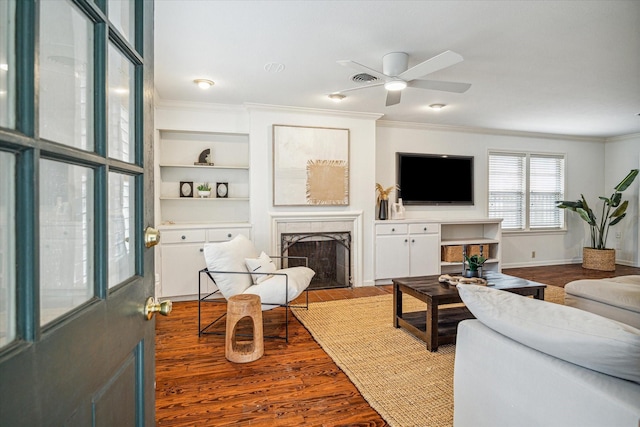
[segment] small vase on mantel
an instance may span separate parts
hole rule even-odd
[[[388,218],[388,199],[382,199],[379,202],[378,220],[387,220]]]

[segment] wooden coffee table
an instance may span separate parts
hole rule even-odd
[[[438,282],[439,276],[422,276],[418,277],[393,279],[393,295],[394,327],[398,328],[402,327],[425,342],[428,351],[435,352],[440,344],[455,343],[458,323],[463,320],[474,318],[466,307],[462,306],[442,308],[438,307],[445,304],[463,303],[455,286]],[[486,278],[490,287],[526,296],[532,296],[543,301],[546,285],[496,272],[486,272]],[[404,293],[427,303],[426,311],[410,312],[403,312],[402,302]]]

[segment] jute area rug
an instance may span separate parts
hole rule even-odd
[[[308,330],[325,351],[348,376],[371,406],[392,426],[402,427],[415,426],[451,426],[453,422],[453,376],[455,345],[442,345],[435,354],[427,351],[423,342],[404,330],[393,328],[392,294],[380,296],[312,303],[308,310],[293,309],[294,314]],[[564,302],[564,291],[561,287],[547,286],[545,294],[545,300],[561,304]],[[413,298],[404,298],[405,310],[424,310],[425,304]]]

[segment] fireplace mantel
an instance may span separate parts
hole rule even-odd
[[[354,286],[362,286],[363,263],[362,220],[363,211],[348,211],[344,212],[286,212],[271,213],[271,253],[279,254],[281,250],[280,245],[281,240],[280,233],[324,232],[350,232],[352,237],[351,257],[352,265],[352,278]]]

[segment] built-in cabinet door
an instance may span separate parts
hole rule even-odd
[[[378,236],[376,239],[376,279],[384,279],[406,277],[410,275],[410,257],[409,259],[410,249],[409,238],[406,234],[399,236]]]
[[[204,243],[197,243],[195,244],[163,245],[161,249],[162,253],[162,262],[161,266],[162,282],[162,296],[166,297],[198,295],[198,271],[202,270],[206,266],[203,254],[203,247]]]
[[[412,235],[409,237],[410,241],[410,276],[422,276],[439,274],[439,266],[440,262],[439,253],[439,238],[437,234],[427,234],[423,235]]]

